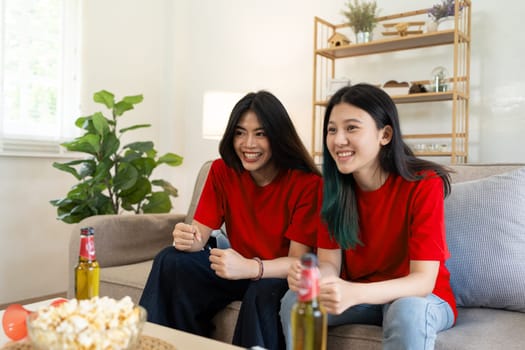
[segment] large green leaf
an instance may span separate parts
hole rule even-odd
[[[79,175],[82,179],[94,175],[96,170],[96,163],[93,159],[83,160],[78,170]]]
[[[59,169],[59,170],[67,172],[73,175],[76,179],[80,180],[81,176],[78,172],[76,168],[75,168],[70,165],[75,165],[79,164],[83,162],[83,160],[72,161],[74,162],[63,163],[53,162],[52,165],[55,168]]]
[[[111,198],[110,198],[102,193],[96,193],[92,200],[88,204],[90,208],[94,213],[93,215],[101,215],[116,214],[112,204]]]
[[[140,95],[136,95],[128,96],[124,97],[122,101],[129,103],[134,105],[135,104],[141,103],[143,100],[143,96],[141,93]]]
[[[137,181],[134,186],[126,190],[119,193],[122,200],[122,205],[128,207],[133,204],[136,204],[143,200],[151,191],[152,187],[149,181],[145,178],[140,177]]]
[[[50,203],[54,206],[58,207],[58,210],[64,210],[65,207],[68,211],[72,209],[76,204],[76,202],[72,199],[66,197],[61,199],[51,200]]]
[[[84,203],[80,203],[77,201],[70,201],[66,204],[57,208],[57,218],[67,223],[78,223],[83,219],[90,216],[94,215],[90,210]]]
[[[120,129],[119,132],[122,133],[132,130],[138,129],[140,128],[144,128],[151,127],[151,124],[137,124],[139,125],[134,125],[126,128]]]
[[[121,163],[118,168],[117,174],[115,175],[113,185],[117,191],[126,190],[130,188],[135,185],[139,177],[139,173],[136,168],[132,165],[127,163]]]
[[[121,160],[123,162],[131,162],[134,160],[142,157],[142,152],[138,152],[130,149],[127,149],[124,155]]]
[[[103,141],[101,151],[101,155],[102,159],[109,158],[115,154],[116,153],[117,153],[120,146],[120,141],[116,135],[112,132],[108,133]]]
[[[183,157],[173,153],[166,153],[165,155],[161,156],[158,160],[158,164],[162,163],[167,164],[171,166],[177,166],[181,165],[183,161]]]
[[[77,152],[89,153],[95,156],[100,149],[100,136],[91,134],[86,134],[81,136],[70,142],[66,142],[61,144],[65,148],[70,151]]]
[[[114,101],[114,96],[112,93],[105,90],[101,90],[101,91],[95,93],[93,98],[95,102],[104,104],[108,109],[114,108],[113,107],[115,102]]]
[[[172,184],[167,181],[160,179],[158,180],[154,180],[151,182],[153,185],[161,187],[167,193],[171,196],[176,197],[178,197],[178,191]]]
[[[71,189],[67,194],[66,200],[67,199],[73,201],[80,202],[84,202],[88,200],[89,200],[90,194],[89,195],[90,190],[89,185],[85,183],[79,183],[71,188]],[[65,204],[68,201],[64,201]],[[60,203],[60,206],[62,206],[62,203]]]
[[[92,120],[93,115],[90,116],[78,118],[75,123],[77,127],[78,127],[84,130],[86,134],[97,134],[97,133]]]
[[[154,159],[150,158],[139,158],[132,161],[131,162],[136,168],[141,176],[149,177],[157,165]]]
[[[119,101],[121,102],[116,103],[113,109],[116,116],[120,116],[125,112],[134,108],[132,104],[123,101]]]
[[[68,224],[74,224],[78,223],[85,218],[94,215],[88,210],[84,211],[86,212],[76,213],[66,212],[57,215],[57,219],[58,219]]]
[[[95,174],[94,173],[93,179],[96,183],[103,182],[112,182],[112,176],[110,171],[114,164],[112,160],[108,158],[106,158],[101,161],[100,161],[96,167]]]
[[[109,129],[108,122],[101,112],[96,112],[98,113],[93,114],[92,118],[93,125],[97,134],[101,136],[103,139],[109,131]]]
[[[128,148],[133,150],[141,152],[146,153],[155,148],[153,142],[149,141],[144,141],[146,142],[136,142],[128,144],[123,147],[124,149]]]
[[[168,194],[164,192],[153,192],[151,196],[147,198],[147,202],[142,206],[142,211],[145,213],[166,213],[170,211],[172,207],[172,205]]]

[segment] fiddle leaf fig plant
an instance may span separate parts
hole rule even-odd
[[[150,124],[140,124],[118,129],[118,121],[126,111],[132,110],[135,105],[143,101],[143,95],[127,96],[119,101],[115,101],[115,96],[110,92],[103,90],[94,94],[94,101],[103,105],[112,113],[109,119],[101,112],[97,112],[89,116],[77,118],[75,125],[84,130],[84,134],[69,142],[61,143],[68,151],[86,153],[87,158],[62,163],[54,162],[53,167],[73,175],[79,182],[73,186],[64,198],[49,201],[53,206],[57,207],[57,218],[67,223],[77,223],[86,217],[104,214],[119,214],[125,211],[137,213],[168,213],[172,208],[171,197],[178,197],[178,190],[167,181],[160,179],[149,180],[157,166],[164,164],[171,166],[179,166],[184,158],[171,152],[158,157],[152,141],[133,142],[121,146],[122,135],[136,129],[150,127]]]

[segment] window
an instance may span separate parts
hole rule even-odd
[[[76,134],[74,120],[80,116],[79,99],[79,57],[78,53],[80,20],[79,11],[79,0],[0,0],[0,154],[19,153],[42,153],[51,154],[60,152],[59,142],[70,139]]]

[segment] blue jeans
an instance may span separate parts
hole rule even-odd
[[[434,349],[435,340],[438,332],[448,329],[454,324],[454,314],[449,304],[434,294],[430,294],[426,297],[407,297],[398,299],[389,304],[379,305],[361,304],[350,308],[339,315],[328,315],[328,326],[333,326],[345,324],[369,324],[383,326],[383,349],[387,350],[391,349],[400,350],[398,349],[430,350]],[[296,301],[296,293],[289,290],[281,300],[281,306],[280,315],[286,342],[287,349],[292,349],[291,342],[292,338],[290,320],[292,308]]]

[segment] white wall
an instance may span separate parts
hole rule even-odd
[[[93,92],[104,88],[120,96],[144,93],[144,102],[122,117],[122,124],[152,123],[152,128],[135,132],[134,139],[152,139],[161,153],[171,151],[185,156],[184,165],[177,168],[160,168],[156,175],[171,181],[180,190],[180,197],[174,201],[175,211],[181,212],[186,210],[197,170],[203,161],[217,156],[218,141],[203,140],[201,134],[202,97],[205,91],[218,90],[245,92],[260,89],[268,89],[277,95],[288,109],[305,144],[310,142],[311,89],[312,83],[313,19],[315,15],[334,22],[343,21],[341,10],[346,0],[266,0],[148,0],[92,0],[83,2],[83,62],[82,107],[84,115],[100,109],[91,100]],[[67,265],[67,244],[70,226],[55,220],[55,210],[47,201],[63,196],[74,183],[73,178],[51,167],[54,159],[7,157],[0,156],[0,188],[2,195],[0,202],[0,257],[0,304],[64,291],[66,287]],[[473,34],[471,68],[471,162],[524,162],[522,135],[525,131],[525,74],[518,64],[518,60],[525,55],[525,50],[521,45],[519,14],[524,12],[525,4],[517,0],[507,1],[506,11],[502,11],[499,4],[488,0],[475,0],[473,6]],[[419,69],[414,62],[429,59],[419,53],[402,56],[379,55],[363,62],[358,73],[353,73],[356,80],[375,79],[383,81],[405,77],[398,72],[410,66],[410,74],[425,75],[429,67],[440,65],[439,59]],[[402,1],[377,0],[382,15],[428,7],[438,0]],[[411,128],[410,121],[404,127]]]

